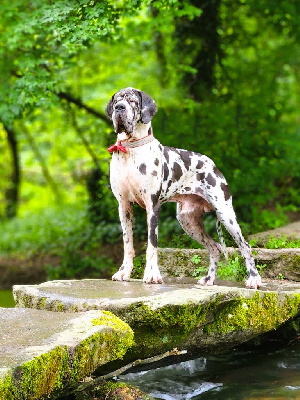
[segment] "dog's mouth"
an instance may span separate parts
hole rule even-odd
[[[120,115],[115,121],[114,125],[115,131],[117,134],[121,133],[125,133],[128,135],[132,133],[132,123],[127,122],[129,121],[124,121],[122,117]]]
[[[126,132],[126,128],[124,124],[121,122],[119,123],[117,123],[116,130],[117,134],[118,133]]]

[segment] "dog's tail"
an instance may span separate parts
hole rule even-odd
[[[226,260],[228,260],[228,253],[226,245],[223,234],[221,223],[221,222],[217,217],[216,226],[217,231],[220,241],[220,242],[224,256],[225,256]]]

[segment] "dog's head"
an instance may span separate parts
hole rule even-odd
[[[122,89],[113,95],[106,108],[106,114],[109,119],[112,120],[114,127],[116,133],[121,133],[123,132],[130,136],[135,132],[138,124],[147,124],[151,121],[157,110],[155,102],[149,95],[142,91],[128,87],[130,88]]]

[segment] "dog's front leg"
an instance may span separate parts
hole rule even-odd
[[[152,206],[147,209],[148,236],[148,241],[146,255],[146,267],[144,273],[143,281],[146,283],[163,283],[162,278],[158,266],[157,246],[158,236],[159,205],[154,207]]]
[[[117,272],[112,276],[112,280],[123,281],[129,281],[130,279],[131,272],[133,268],[133,259],[135,254],[134,250],[133,241],[133,210],[132,203],[119,201],[119,215],[122,228],[123,232],[124,256],[123,262],[118,272]]]

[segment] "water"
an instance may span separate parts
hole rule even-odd
[[[0,307],[14,307],[15,305],[14,298],[13,300],[13,295],[11,290],[0,290]]]
[[[272,350],[263,349],[251,351],[233,350],[221,355],[198,358],[194,360],[152,370],[129,374],[121,376],[120,380],[138,387],[143,391],[156,399],[173,400],[186,400],[190,399],[197,400],[246,400],[258,399],[262,400],[281,399],[287,399],[300,400],[300,341],[284,348]]]

